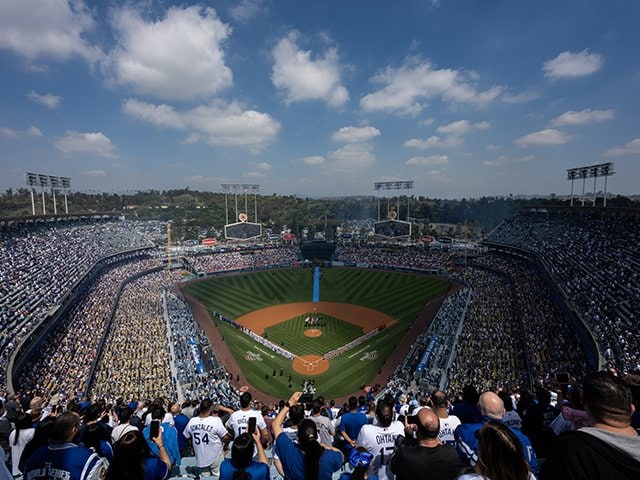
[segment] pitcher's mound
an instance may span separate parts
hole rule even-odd
[[[297,356],[293,362],[293,367],[296,372],[303,375],[309,376],[322,374],[329,369],[329,362],[320,356],[314,355],[307,355],[303,356]]]
[[[322,330],[316,329],[308,329],[304,331],[304,335],[308,337],[318,337],[322,335],[323,334]]]

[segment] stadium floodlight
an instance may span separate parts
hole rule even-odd
[[[376,182],[374,184],[374,190],[378,192],[385,190],[407,190],[407,221],[410,217],[410,213],[409,198],[410,196],[408,191],[414,188],[414,181],[410,180],[404,181]],[[380,208],[380,198],[378,195],[378,221],[381,221]],[[398,196],[397,201],[398,202],[397,207],[398,213],[397,211],[398,216],[400,212],[400,196]],[[389,212],[389,199],[387,199],[387,209]]]
[[[225,203],[226,225],[229,225],[228,202],[228,193],[234,193],[235,203],[235,218],[238,219],[240,214],[238,210],[238,193],[244,193],[245,197],[245,214],[248,209],[248,193],[254,193],[254,207],[255,223],[258,223],[257,206],[257,193],[259,193],[260,185],[258,184],[221,184],[221,186],[225,195]]]
[[[607,177],[614,174],[613,163],[608,161],[607,163],[591,165],[573,168],[567,170],[567,180],[572,181],[571,192],[571,206],[573,206],[573,183],[576,178],[580,178],[583,180],[582,203],[583,207],[585,203],[585,186],[587,178],[594,178],[594,186],[592,204],[594,207],[596,204],[596,195],[597,177],[605,177],[604,196],[604,201],[603,206],[606,207],[607,193]]]
[[[43,215],[46,215],[45,192],[45,187],[51,188],[53,198],[54,214],[57,214],[56,190],[63,190],[65,199],[65,213],[68,213],[68,205],[67,194],[71,184],[71,178],[52,175],[29,172],[25,172],[25,183],[31,190],[32,215],[35,215],[35,205],[34,192],[36,187],[39,186],[42,188],[42,201]]]

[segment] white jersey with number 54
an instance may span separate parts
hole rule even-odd
[[[204,418],[200,417],[194,417],[190,419],[184,431],[185,438],[191,438],[198,467],[206,467],[212,464],[222,453],[223,448],[222,439],[228,432],[219,417],[209,416]]]

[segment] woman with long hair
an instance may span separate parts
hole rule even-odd
[[[158,447],[159,455],[155,456],[151,451],[144,437],[139,430],[127,432],[113,445],[113,457],[107,473],[107,479],[112,480],[161,480],[168,477],[171,466],[171,462],[166,452],[160,435],[152,439]]]
[[[270,480],[270,471],[267,458],[263,447],[260,440],[261,436],[260,432],[257,428],[251,435],[249,432],[242,434],[234,439],[231,451],[231,458],[223,461],[220,467],[220,480]],[[253,460],[255,449],[258,451],[258,462]]]
[[[478,480],[482,479],[499,480],[535,480],[535,476],[530,471],[522,450],[522,446],[516,435],[506,426],[502,422],[495,420],[489,420],[478,430],[478,460],[473,472],[461,476],[458,480]]]
[[[303,392],[295,392],[280,411],[272,424],[277,451],[287,480],[331,480],[333,473],[341,468],[343,461],[343,456],[339,449],[318,442],[318,433],[316,425],[312,420],[306,419],[299,424],[297,434],[297,446],[283,431],[282,425],[290,407],[297,404]]]
[[[26,414],[21,414],[16,421],[16,428],[10,433],[8,441],[11,447],[12,469],[12,475],[17,476],[23,472],[19,469],[19,461],[25,447],[33,438],[35,433],[35,429],[30,415]]]

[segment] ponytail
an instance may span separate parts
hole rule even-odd
[[[319,476],[319,464],[320,458],[324,451],[324,449],[317,440],[318,436],[316,423],[309,419],[305,419],[300,424],[298,428],[298,441],[299,447],[304,454],[304,476],[305,480],[317,480]]]

